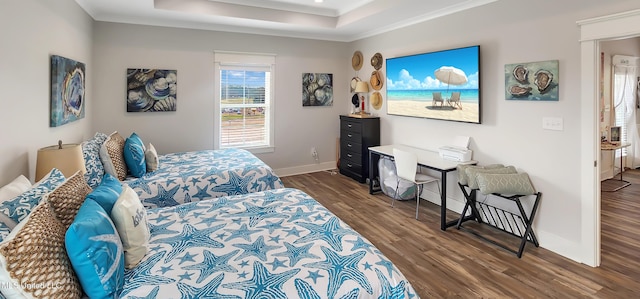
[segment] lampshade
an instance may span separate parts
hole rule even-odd
[[[62,144],[62,141],[59,141],[58,145],[46,147],[39,149],[37,153],[36,172],[36,182],[49,173],[54,168],[59,169],[67,178],[76,172],[80,170],[84,173],[86,170],[81,146],[78,144]]]
[[[356,86],[354,91],[357,93],[361,93],[363,92],[365,93],[369,91],[369,88],[367,82],[361,81],[360,81],[356,83]]]

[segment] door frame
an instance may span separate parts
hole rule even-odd
[[[601,220],[600,173],[598,165],[600,165],[600,150],[599,145],[600,141],[599,118],[599,103],[598,96],[600,92],[599,76],[600,52],[599,41],[635,37],[640,36],[640,9],[626,12],[578,21],[577,23],[580,28],[581,60],[581,97],[582,101],[581,110],[581,155],[580,162],[582,208],[581,206],[582,226],[581,242],[584,249],[581,260],[586,264],[595,267],[599,266],[601,262]]]

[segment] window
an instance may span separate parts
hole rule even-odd
[[[614,91],[614,106],[615,120],[614,125],[621,127],[620,142],[625,143],[629,142],[629,134],[628,134],[630,121],[635,121],[634,108],[635,110],[635,84],[636,72],[635,67],[621,66],[616,65],[614,68],[614,83],[613,87]],[[621,152],[616,151],[616,158],[621,154],[625,156],[627,155],[628,148],[623,148]]]
[[[273,151],[274,133],[273,126],[274,104],[273,90],[274,80],[275,56],[270,54],[258,54],[221,52],[215,51],[215,58],[215,113],[214,148],[244,148],[256,153]]]

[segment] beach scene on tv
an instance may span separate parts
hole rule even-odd
[[[480,123],[479,63],[479,46],[469,47],[386,59],[387,81],[387,114],[476,123]]]

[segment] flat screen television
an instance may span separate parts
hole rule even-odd
[[[480,60],[480,45],[467,47],[391,58],[386,59],[387,92],[387,114],[472,123],[481,124]]]

